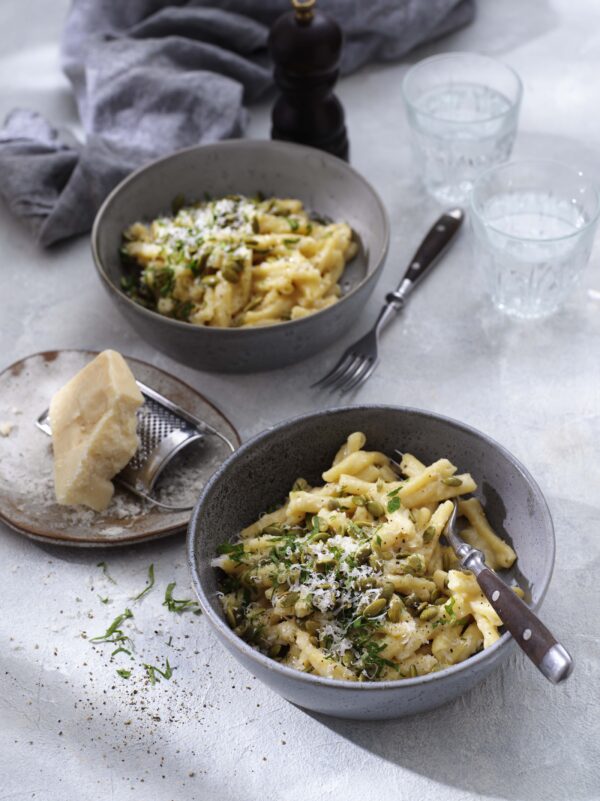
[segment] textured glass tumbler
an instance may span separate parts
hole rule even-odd
[[[471,196],[471,218],[475,263],[481,269],[493,302],[501,310],[515,317],[534,318],[551,314],[560,307],[577,281],[590,256],[600,207],[598,193],[594,185],[576,170],[553,161],[525,161],[510,163],[491,169],[476,181]]]
[[[419,62],[408,71],[403,82],[403,94],[414,150],[426,189],[443,204],[461,203],[467,199],[474,180],[485,170],[508,159],[514,142],[522,93],[522,85],[519,76],[507,66],[491,58],[473,53],[452,53],[432,57]]]

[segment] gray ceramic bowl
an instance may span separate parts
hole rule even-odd
[[[507,632],[497,643],[462,663],[431,675],[398,681],[358,683],[321,678],[290,669],[256,651],[233,633],[224,619],[217,597],[217,571],[209,565],[219,544],[231,539],[245,526],[257,519],[261,512],[284,497],[299,474],[316,484],[348,434],[359,429],[367,435],[367,447],[392,454],[395,448],[410,451],[428,463],[445,455],[462,469],[471,472],[479,486],[478,494],[496,531],[511,543],[519,556],[512,573],[527,592],[533,609],[540,606],[550,580],[554,559],[554,532],[549,510],[540,489],[525,468],[502,446],[476,430],[451,419],[415,409],[380,406],[362,406],[336,409],[297,418],[274,427],[253,438],[231,456],[210,480],[197,504],[189,526],[188,554],[193,580],[201,606],[223,644],[252,673],[288,700],[305,708],[339,717],[362,719],[394,718],[425,711],[449,701],[478,683],[506,659],[515,643]]]
[[[275,368],[302,360],[334,342],[355,322],[374,287],[388,250],[389,228],[386,210],[372,186],[345,162],[317,150],[283,142],[236,140],[187,149],[154,162],[129,176],[108,197],[97,214],[91,238],[93,256],[101,281],[114,302],[143,338],[178,361],[199,369],[227,372],[250,372]],[[357,256],[348,266],[342,279],[343,297],[333,306],[302,319],[266,327],[242,329],[207,328],[169,319],[136,304],[123,293],[119,285],[122,272],[119,254],[123,230],[136,220],[148,220],[169,211],[172,199],[181,194],[190,199],[201,199],[205,191],[213,197],[234,193],[253,195],[258,191],[270,195],[302,199],[307,209],[349,224],[357,233],[361,247]]]

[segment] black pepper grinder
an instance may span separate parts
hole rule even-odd
[[[332,91],[338,76],[343,37],[342,31],[333,18],[315,8],[317,0],[291,0],[294,10],[284,14],[274,22],[269,37],[269,48],[275,66],[274,75],[275,83],[282,93],[273,106],[271,139],[291,141],[318,148],[348,161],[349,149],[343,106]]]

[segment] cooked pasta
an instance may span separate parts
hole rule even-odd
[[[125,290],[135,301],[164,315],[198,325],[218,327],[241,327],[269,325],[307,316],[336,302],[340,295],[339,281],[347,262],[357,253],[352,231],[344,222],[331,223],[311,218],[299,200],[274,198],[264,199],[234,195],[186,206],[180,197],[171,216],[160,217],[147,224],[136,222],[125,231],[121,254],[130,267],[122,283]]]
[[[365,436],[356,431],[339,450],[331,468],[323,473],[324,486],[312,487],[299,477],[283,505],[244,529],[234,542],[223,544],[212,564],[222,572],[220,597],[227,620],[236,633],[265,654],[300,671],[335,679],[367,681],[401,679],[430,673],[462,661],[498,640],[501,620],[481,592],[473,574],[460,568],[451,548],[439,541],[454,504],[448,500],[474,492],[477,486],[469,473],[458,474],[455,466],[444,457],[427,466],[410,454],[405,454],[398,469],[384,453],[364,450]],[[459,508],[469,523],[469,530],[494,566],[509,567],[517,557],[513,550],[493,532],[477,499],[461,500]]]

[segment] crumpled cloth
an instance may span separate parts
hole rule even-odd
[[[269,28],[278,15],[291,8],[285,0],[153,0],[74,0],[65,25],[62,46],[63,69],[72,84],[86,137],[85,143],[79,143],[68,132],[55,129],[35,111],[17,109],[10,113],[0,133],[0,191],[11,210],[27,224],[43,246],[89,230],[99,206],[113,187],[134,169],[155,158],[195,144],[242,136],[248,118],[245,105],[261,97],[273,83],[266,44]],[[340,71],[346,75],[369,61],[387,61],[399,58],[418,45],[441,36],[471,21],[474,11],[474,0],[320,0],[319,7],[339,20],[346,36]]]

